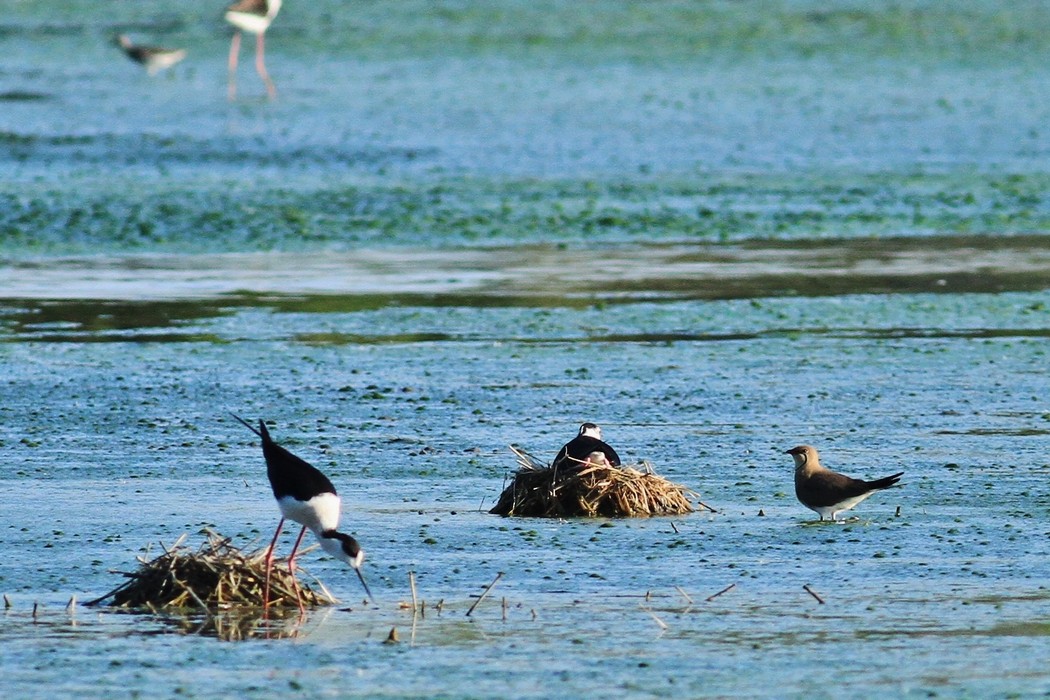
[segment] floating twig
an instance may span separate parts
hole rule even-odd
[[[815,599],[816,599],[819,604],[825,604],[825,600],[824,600],[815,592],[811,588],[808,584],[804,584],[803,589],[808,593]]]
[[[675,588],[685,600],[691,606],[694,602],[688,594],[681,587],[676,585]]]
[[[736,583],[733,583],[714,594],[705,599],[705,602],[709,602],[733,589],[736,585]]]
[[[496,576],[490,584],[486,588],[472,606],[467,610],[466,616],[470,616],[483,599],[486,597],[493,587],[504,574],[502,572],[498,572]]]
[[[661,629],[666,631],[670,627],[652,611],[652,609],[642,607],[653,619],[660,627]]]

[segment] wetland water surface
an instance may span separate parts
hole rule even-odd
[[[441,694],[539,696],[619,691],[647,695],[756,695],[780,686],[808,694],[848,673],[859,693],[957,691],[980,694],[1044,688],[1050,591],[1047,587],[1049,384],[1045,372],[1050,316],[1046,292],[866,294],[716,300],[631,298],[523,297],[493,305],[485,295],[401,289],[305,296],[272,289],[187,299],[160,274],[152,290],[165,301],[11,299],[4,303],[2,446],[9,466],[1,486],[8,509],[31,500],[62,506],[19,510],[9,521],[1,577],[14,606],[3,618],[4,660],[10,682],[30,695],[41,680],[65,692],[143,691],[266,694],[289,683],[312,694],[428,695],[440,676]],[[314,554],[304,561],[352,608],[312,613],[299,626],[293,666],[280,640],[245,646],[171,634],[156,620],[82,609],[70,617],[62,607],[73,593],[83,600],[116,585],[111,569],[128,570],[141,547],[211,527],[245,542],[265,538],[276,520],[257,444],[225,411],[273,417],[275,436],[328,472],[344,495],[348,526],[367,544],[369,577],[380,605],[365,607],[350,573]],[[650,459],[659,472],[698,491],[719,513],[612,522],[499,519],[486,513],[513,467],[508,441],[548,455],[572,434],[581,415],[599,420],[626,459]],[[848,525],[816,525],[791,493],[790,445],[818,442],[831,466],[870,476],[905,470],[905,487],[870,498]],[[407,571],[416,571],[421,598],[444,606],[415,621],[398,604],[409,599]],[[505,576],[469,620],[466,609],[499,570]],[[380,643],[395,625],[405,641],[395,648]],[[801,588],[807,583],[827,602],[821,605]],[[710,602],[703,600],[731,583],[735,588]]]
[[[286,3],[267,44],[280,99],[264,104],[245,70],[240,103],[224,102],[224,42],[217,12],[168,12],[161,3],[70,3],[61,22],[34,3],[15,3],[0,32],[11,63],[2,70],[0,229],[0,511],[0,588],[12,605],[0,613],[0,654],[5,696],[270,696],[467,697],[1043,696],[1050,692],[1050,275],[1044,94],[1050,65],[1042,4],[974,2],[859,9],[849,3],[778,5],[756,21],[751,5],[601,3],[584,27],[569,3],[518,3],[400,4],[386,17],[369,3]],[[64,606],[111,590],[145,550],[212,527],[243,545],[265,541],[278,521],[257,443],[228,413],[270,419],[275,438],[328,473],[344,498],[345,527],[361,539],[377,606],[364,605],[353,573],[313,551],[302,560],[345,604],[274,624],[270,638],[232,645],[188,620]],[[719,512],[633,521],[504,519],[487,514],[515,465],[508,442],[550,458],[585,419],[598,421],[619,453],[695,490]],[[830,467],[869,478],[904,470],[903,487],[872,496],[843,524],[821,524],[794,499],[788,447],[812,442]],[[149,80],[105,43],[114,29],[193,49],[171,78]],[[413,570],[426,615],[405,609]],[[465,613],[499,571],[503,576],[473,614]],[[382,644],[394,626],[402,643]]]

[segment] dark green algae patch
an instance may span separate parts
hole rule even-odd
[[[21,184],[16,190],[0,194],[0,255],[18,258],[35,255],[92,255],[138,251],[192,253],[283,250],[304,251],[372,246],[533,245],[555,241],[563,244],[697,241],[704,242],[781,241],[1020,234],[1038,235],[1050,230],[1050,174],[969,172],[945,174],[886,173],[700,174],[693,178],[636,175],[626,179],[582,180],[426,177],[416,181],[321,184],[321,175],[292,175],[279,186],[264,182],[246,189],[234,181],[200,182],[150,175],[121,183],[118,175],[103,187],[75,184],[97,178],[90,169],[101,166],[115,153],[131,152],[161,168],[167,156],[131,148],[99,148],[96,165],[60,185],[44,181]],[[294,162],[300,167],[342,167],[328,148],[323,164],[308,165],[298,153],[268,153],[263,157]],[[237,167],[255,168],[259,148],[249,150]]]
[[[433,2],[409,0],[386,6],[368,2],[347,2],[348,12],[334,12],[328,3],[305,5],[283,15],[272,32],[306,50],[354,53],[373,61],[410,56],[456,57],[481,53],[520,56],[566,55],[581,58],[612,55],[621,60],[659,62],[692,57],[699,62],[732,59],[828,56],[970,61],[976,56],[1001,60],[1035,60],[1046,51],[1045,32],[1050,23],[1050,11],[1040,2],[1016,2],[1007,7],[992,0],[932,3],[910,0],[878,6],[857,3],[767,2],[760,12],[746,3],[675,0],[658,3],[592,2],[585,9],[555,0],[470,2]],[[116,30],[173,38],[209,36],[214,33],[214,17],[206,13],[175,11],[162,3],[141,2],[129,8],[118,18],[95,19],[76,0],[63,3],[73,9],[62,17],[29,3],[11,8],[0,28],[0,37],[105,39]]]

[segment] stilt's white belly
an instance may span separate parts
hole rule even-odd
[[[250,33],[257,34],[265,32],[271,22],[272,17],[242,12],[234,12],[230,11],[225,14],[225,18],[229,23],[242,30]]]
[[[340,498],[336,494],[326,493],[315,496],[306,502],[299,501],[289,496],[283,497],[277,501],[282,514],[285,518],[306,526],[317,533],[337,529],[340,517]]]

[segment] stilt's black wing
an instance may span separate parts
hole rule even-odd
[[[590,454],[594,452],[602,452],[611,465],[618,467],[621,463],[620,458],[613,448],[602,440],[589,436],[579,435],[564,446],[559,452],[554,461],[554,467],[560,467],[578,465],[586,461]]]

